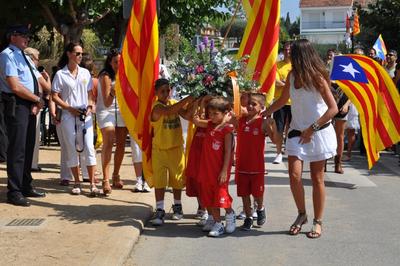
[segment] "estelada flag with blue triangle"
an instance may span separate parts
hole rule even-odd
[[[368,161],[369,170],[379,160],[379,152],[392,145],[400,141],[400,98],[399,93],[392,79],[382,66],[377,62],[371,58],[365,56],[353,55],[335,56],[334,58],[331,76],[331,80],[335,80],[339,86],[355,106],[360,115],[360,121],[363,139]]]
[[[385,57],[387,53],[387,50],[381,34],[380,34],[374,44],[373,47],[375,49],[377,57],[379,57],[383,62],[385,59]]]

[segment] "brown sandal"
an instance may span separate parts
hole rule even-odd
[[[102,183],[103,194],[106,195],[111,194],[112,190],[108,179],[107,180],[103,180]]]
[[[321,220],[313,219],[313,225],[311,229],[311,231],[306,234],[308,238],[312,239],[316,239],[320,237],[321,237],[322,229],[322,222]],[[321,232],[317,232],[316,230],[316,226],[319,225],[321,229]]]
[[[298,235],[300,232],[302,228],[302,225],[306,224],[308,222],[307,218],[307,214],[304,212],[305,213],[300,213],[300,211],[295,221],[291,226],[288,233],[290,234],[288,235]]]
[[[120,178],[120,175],[116,175],[112,177],[112,180],[113,188],[118,189],[122,189],[124,184],[123,183]]]

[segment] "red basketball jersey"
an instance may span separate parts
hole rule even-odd
[[[262,116],[248,123],[245,116],[239,119],[239,123],[237,131],[236,163],[236,171],[243,173],[264,173],[265,168],[264,163],[264,155],[265,139],[265,135],[262,128],[263,120]]]
[[[224,160],[225,141],[224,143],[226,134],[231,134],[234,128],[230,123],[219,129],[215,129],[211,121],[210,121],[207,128],[201,155],[201,166],[199,170],[199,178],[201,190],[200,194],[201,201],[204,207],[212,207],[229,208],[231,205],[232,199],[228,191],[229,178],[231,172],[232,158],[231,156],[227,172],[228,180],[223,184],[219,184],[218,178],[222,168]]]

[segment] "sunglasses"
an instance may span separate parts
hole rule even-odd
[[[84,54],[81,52],[75,52],[73,53],[77,56],[82,56]]]
[[[387,56],[391,57],[395,55],[393,54],[387,54]]]

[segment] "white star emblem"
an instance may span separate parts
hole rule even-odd
[[[343,67],[343,72],[345,72],[350,74],[354,77],[352,78],[355,78],[355,73],[361,73],[353,67],[352,63],[348,63],[350,64],[346,66],[347,65],[341,65],[339,66]]]

